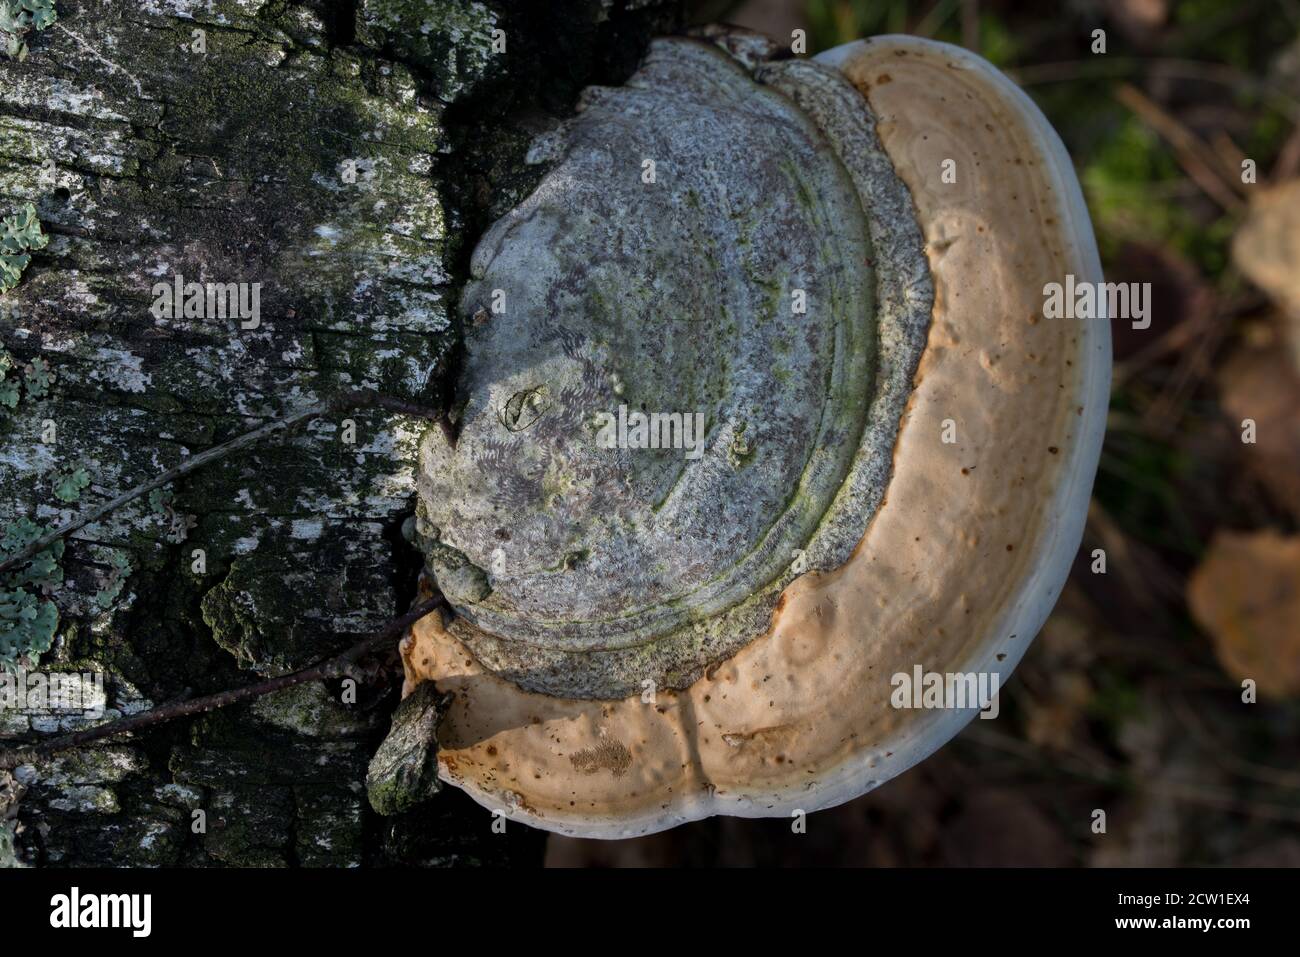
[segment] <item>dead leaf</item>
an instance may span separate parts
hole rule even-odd
[[[1251,472],[1267,487],[1278,503],[1300,519],[1300,377],[1280,349],[1275,347],[1244,348],[1232,356],[1224,365],[1219,377],[1220,400],[1236,436],[1240,438],[1243,420],[1250,419],[1255,422],[1255,443],[1241,446]]]
[[[1300,369],[1300,179],[1294,179],[1274,187],[1261,187],[1251,201],[1249,213],[1234,237],[1232,248],[1233,262],[1249,279],[1267,293],[1286,314],[1292,361],[1296,369]]]
[[[1260,694],[1278,698],[1300,693],[1300,536],[1285,537],[1272,530],[1248,533],[1217,532],[1203,561],[1189,579],[1188,600],[1195,620],[1212,637],[1217,655],[1225,670],[1236,679],[1255,679]]]

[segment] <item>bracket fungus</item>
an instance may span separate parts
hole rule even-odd
[[[898,707],[895,676],[928,673],[1006,676],[1055,603],[1080,540],[1106,413],[1111,358],[1107,322],[1041,318],[1046,284],[1101,281],[1099,258],[1077,180],[1060,140],[1030,100],[984,60],[947,44],[892,36],[857,42],[802,61],[754,56],[761,43],[659,39],[625,87],[588,89],[575,116],[536,140],[530,158],[548,167],[536,191],[485,234],[472,257],[455,446],[433,429],[422,444],[417,538],[453,614],[423,619],[403,642],[408,692],[425,679],[453,696],[439,731],[439,776],[509,817],[564,834],[611,838],[643,834],[709,815],[784,816],[848,801],[917,763],[954,735],[982,706],[975,700],[937,708]]]

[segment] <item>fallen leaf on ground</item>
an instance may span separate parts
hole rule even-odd
[[[1189,580],[1188,599],[1194,618],[1213,640],[1216,653],[1225,670],[1236,679],[1255,679],[1260,694],[1276,698],[1300,694],[1300,536],[1285,537],[1271,530],[1250,533],[1218,532],[1203,560]]]
[[[1233,238],[1232,255],[1234,264],[1281,307],[1287,317],[1291,356],[1294,367],[1300,370],[1300,179],[1294,179],[1275,187],[1261,187],[1252,200],[1249,213]]]
[[[1251,472],[1266,486],[1276,502],[1300,519],[1300,378],[1280,349],[1275,345],[1271,347],[1241,349],[1226,362],[1218,378],[1221,402],[1236,435],[1240,437],[1243,421],[1250,418],[1255,424],[1255,444],[1243,444],[1242,449]]]

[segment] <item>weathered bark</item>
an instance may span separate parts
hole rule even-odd
[[[538,109],[563,110],[586,82],[618,80],[651,32],[672,26],[675,3],[467,3],[456,0],[153,0],[141,3],[65,0],[55,26],[30,36],[27,60],[0,59],[0,216],[31,200],[51,240],[0,304],[2,345],[22,363],[41,356],[57,376],[45,398],[24,393],[15,409],[0,413],[0,527],[25,516],[51,526],[267,419],[360,385],[437,406],[449,400],[457,340],[454,304],[474,235],[532,184],[521,116]],[[420,561],[399,533],[413,506],[413,454],[425,421],[377,409],[324,417],[296,434],[204,468],[176,484],[170,508],[140,500],[82,529],[66,544],[56,640],[43,666],[107,672],[110,707],[119,711],[247,683],[243,668],[270,675],[305,666],[376,630],[409,606]],[[514,826],[505,838],[492,834],[490,816],[451,790],[401,817],[378,819],[364,798],[365,770],[397,698],[392,671],[372,674],[349,705],[336,684],[314,683],[144,737],[19,768],[17,855],[34,864],[353,864],[537,861],[541,842]],[[151,286],[180,274],[187,282],[260,283],[260,326],[243,329],[238,319],[155,318]],[[61,730],[57,721],[0,716],[6,743]],[[91,481],[76,503],[54,497],[55,474],[84,467]],[[193,810],[207,812],[207,834],[191,830]],[[506,54],[492,52],[492,30],[505,30]],[[206,571],[193,571],[193,549],[205,550]],[[344,442],[346,418],[355,421],[355,444]]]

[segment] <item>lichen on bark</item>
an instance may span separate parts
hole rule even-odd
[[[260,422],[344,389],[364,385],[438,406],[449,395],[458,337],[451,312],[476,230],[529,187],[519,112],[564,106],[585,83],[627,71],[650,32],[672,26],[675,4],[657,2],[626,12],[612,3],[577,2],[544,12],[527,3],[427,0],[418,41],[398,4],[320,0],[172,0],[128,5],[100,0],[65,0],[54,27],[28,36],[28,57],[0,60],[0,211],[32,203],[49,239],[0,302],[0,344],[19,364],[46,363],[53,385],[0,412],[0,526],[24,516],[50,526]],[[165,509],[140,500],[77,533],[65,545],[58,628],[42,666],[102,671],[115,713],[245,683],[247,671],[275,674],[318,660],[398,615],[412,598],[419,559],[398,532],[413,507],[415,451],[425,422],[381,410],[323,418],[293,436],[221,462],[176,484]],[[396,699],[391,673],[363,674],[353,702],[334,681],[76,755],[22,767],[16,856],[44,865],[470,863],[536,855],[537,841],[492,836],[489,817],[455,792],[381,825],[364,800],[365,769]],[[188,283],[260,283],[260,322],[156,316],[152,287],[180,276]],[[53,494],[55,478],[83,469],[89,481],[71,503]],[[18,740],[58,730],[6,718],[0,737]],[[506,31],[507,54],[492,54],[491,30]]]

